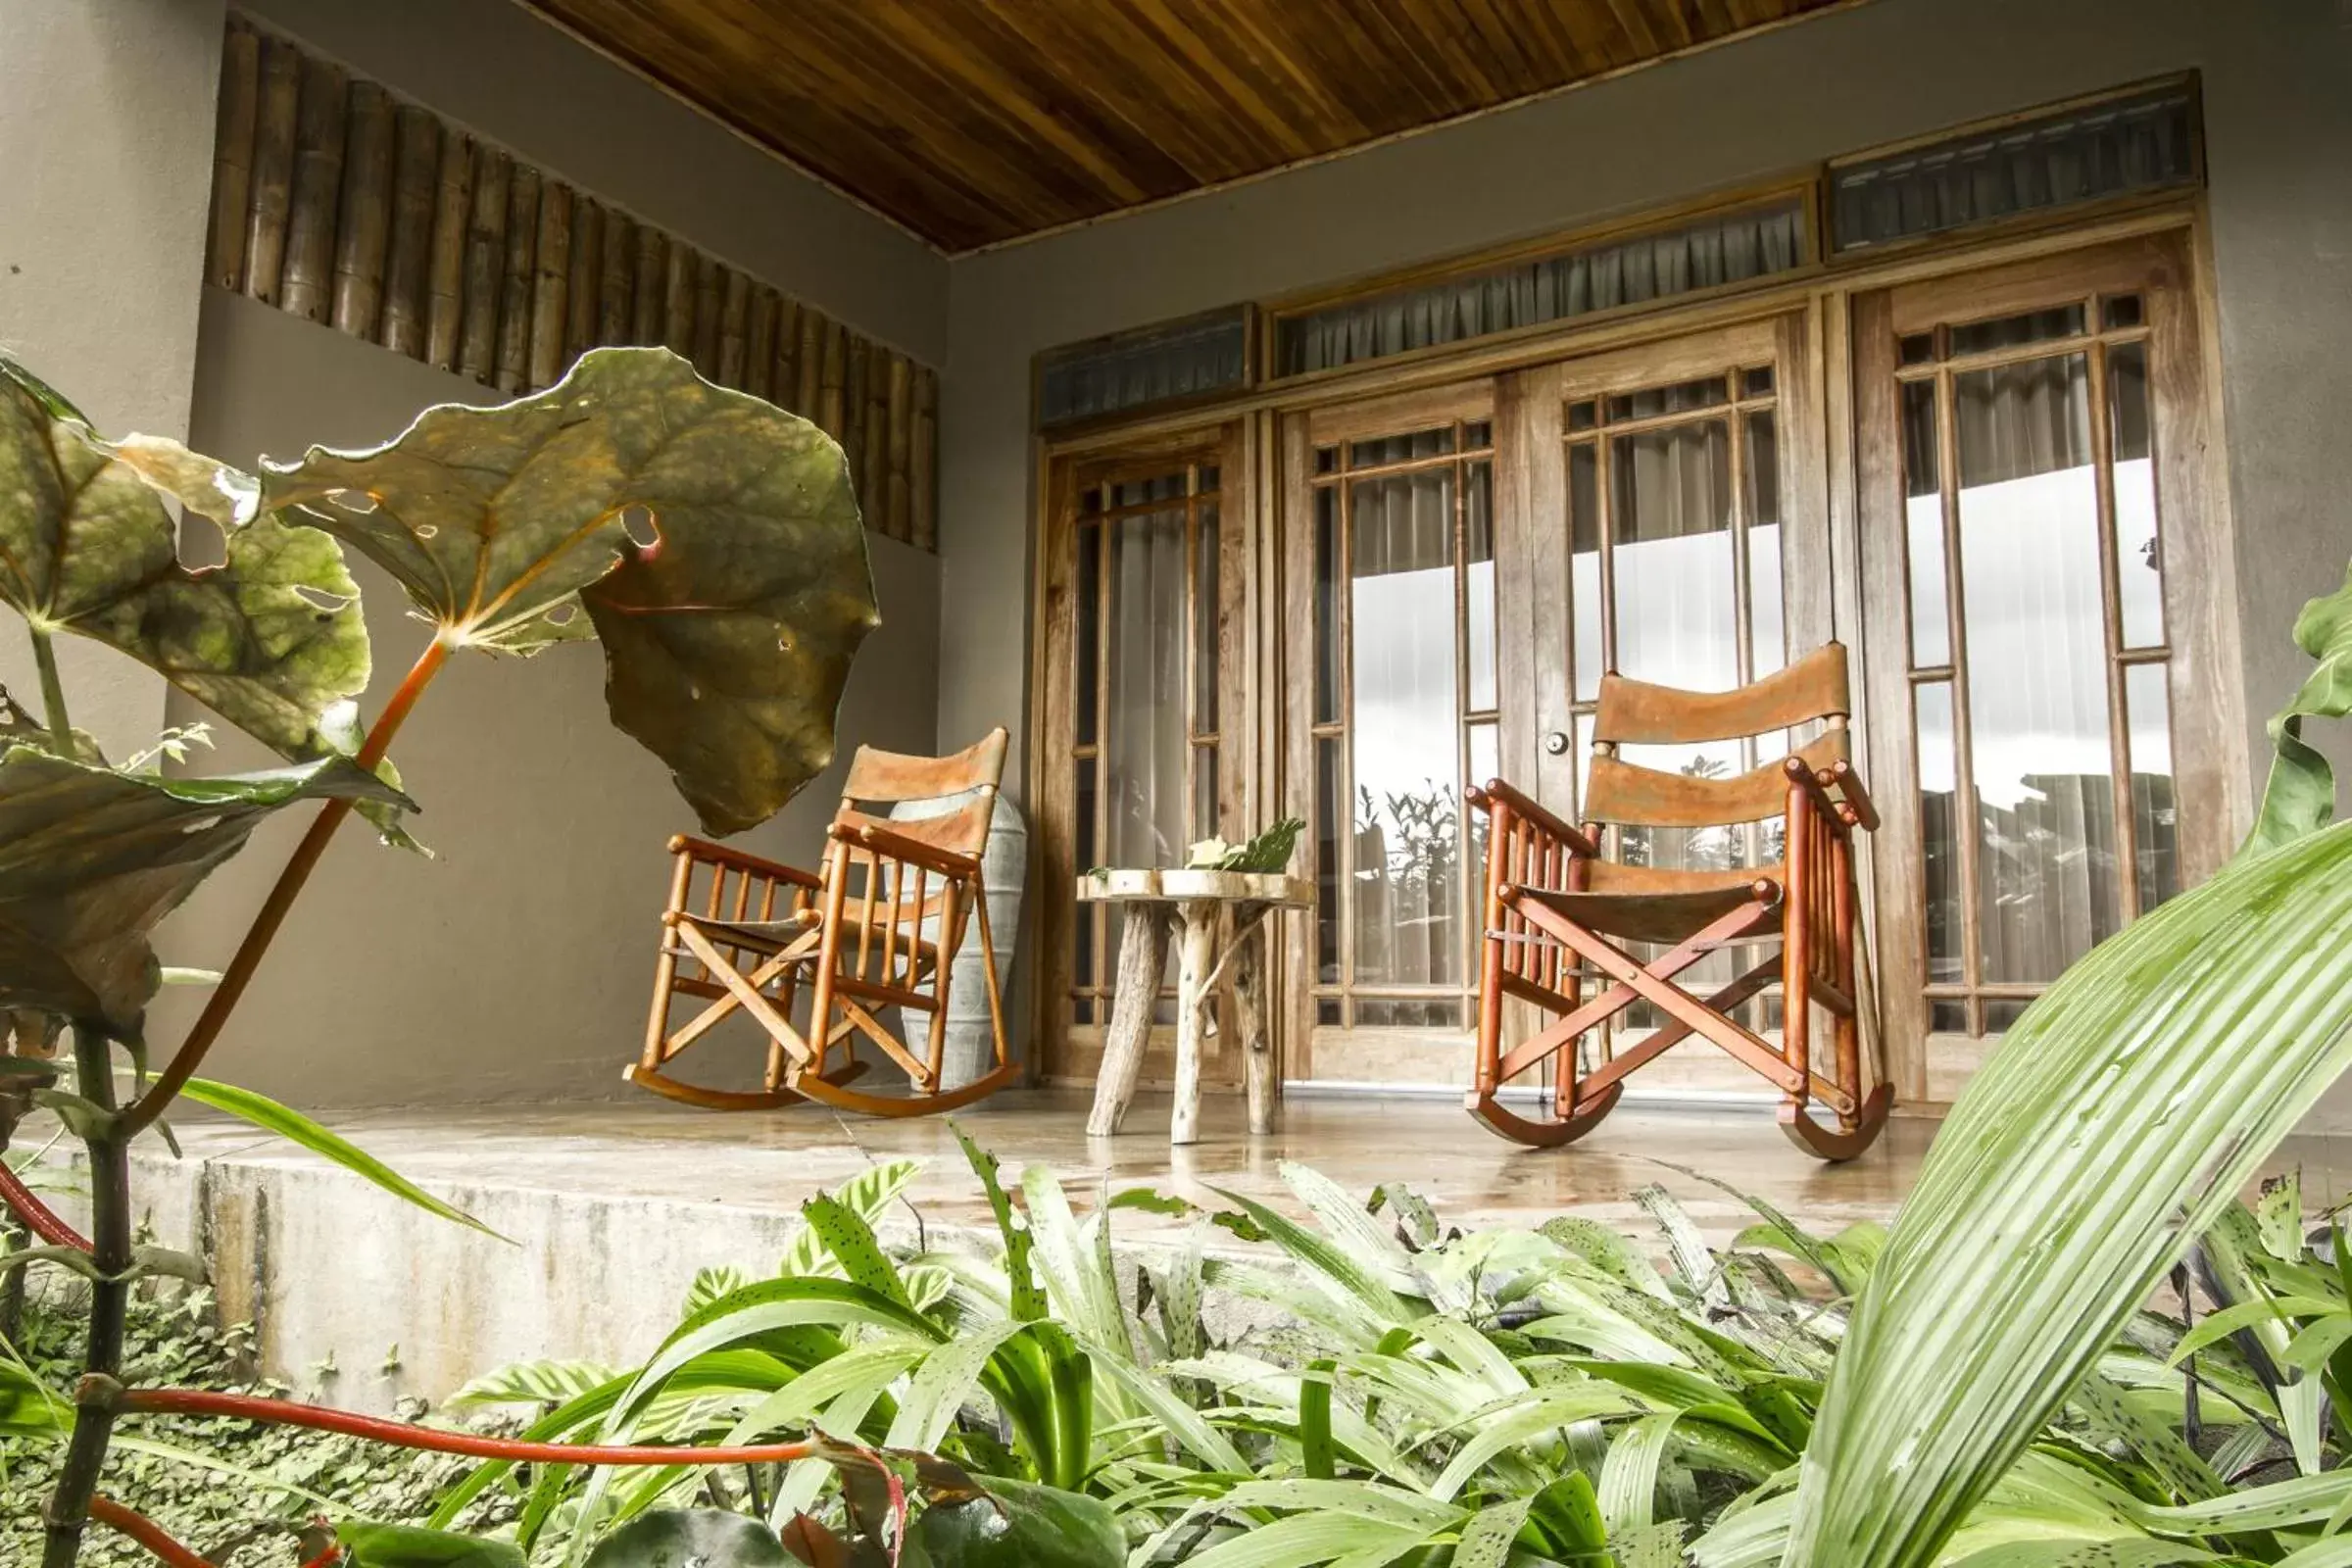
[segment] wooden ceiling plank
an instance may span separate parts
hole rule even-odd
[[[646,78],[952,253],[983,247],[1302,163],[1857,0],[520,0]]]

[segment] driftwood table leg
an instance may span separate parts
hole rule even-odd
[[[1216,934],[1220,907],[1215,902],[1198,901],[1181,904],[1181,930],[1179,958],[1177,1056],[1170,1139],[1172,1145],[1188,1145],[1198,1141],[1200,1066],[1214,997],[1210,983],[1215,959]]]
[[[1239,946],[1232,957],[1236,1027],[1244,1056],[1248,1101],[1248,1126],[1251,1135],[1264,1135],[1272,1131],[1275,1092],[1274,1066],[1265,1006],[1265,953],[1272,936],[1264,924],[1244,924],[1237,938]]]
[[[1125,905],[1111,1016],[1106,1030],[1096,1098],[1087,1127],[1088,1136],[1115,1136],[1136,1090],[1150,1035],[1164,961],[1167,930],[1164,906],[1136,900]]]

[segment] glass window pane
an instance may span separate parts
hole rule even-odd
[[[1218,748],[1213,744],[1194,747],[1194,791],[1190,839],[1194,841],[1220,835]]]
[[[1101,589],[1101,526],[1091,524],[1078,527],[1077,536],[1074,631],[1075,675],[1072,694],[1074,741],[1080,746],[1091,745],[1097,740],[1100,687]]]
[[[1464,895],[1471,928],[1479,921],[1488,845],[1488,817],[1484,812],[1466,811],[1468,839]],[[1469,727],[1467,741],[1469,771],[1465,786],[1482,786],[1499,773],[1497,731],[1494,723],[1479,723]],[[1464,953],[1465,975],[1474,973],[1474,954]],[[1465,929],[1465,942],[1475,941],[1475,929]]]
[[[1769,396],[1774,390],[1774,371],[1771,366],[1748,368],[1741,372],[1741,396],[1748,399]]]
[[[1456,451],[1456,437],[1452,427],[1446,426],[1423,431],[1350,443],[1347,463],[1350,470],[1446,455]]]
[[[1572,446],[1569,451],[1569,501],[1572,558],[1572,617],[1574,693],[1579,701],[1594,699],[1604,669],[1600,542],[1601,526],[1597,488],[1597,462],[1595,445],[1588,442]]]
[[[1125,866],[1181,865],[1185,844],[1187,736],[1184,704],[1185,628],[1184,573],[1185,510],[1181,507],[1119,518],[1110,536],[1110,597],[1106,644],[1108,694],[1103,781],[1107,799],[1105,854],[1110,863]]]
[[[1095,760],[1091,758],[1077,760],[1074,798],[1075,841],[1073,865],[1081,876],[1098,866],[1096,843],[1097,797]],[[1076,906],[1074,983],[1082,988],[1098,983],[1094,965],[1097,906],[1082,903]]]
[[[2137,326],[2143,321],[2143,309],[2141,297],[2137,293],[2108,297],[2103,301],[2102,316],[2102,326],[2108,330],[2125,329]]]
[[[1930,1012],[1930,1027],[1933,1032],[1965,1035],[1971,1034],[1967,1003],[1955,1000],[1936,1000],[1932,1003]]]
[[[2145,343],[2133,343],[2110,348],[2107,358],[2118,579],[2123,644],[2127,648],[2161,646],[2165,637],[2162,576]]]
[[[1936,357],[1934,333],[1925,332],[1902,337],[1898,344],[1899,363],[1904,366],[1913,366],[1932,362]]]
[[[1217,465],[1209,464],[1199,466],[1196,493],[1204,495],[1216,493],[1220,487],[1220,470]]]
[[[2012,1027],[2031,1004],[2027,1000],[2011,998],[1985,999],[1984,1005],[1985,1034],[1996,1034],[2005,1032]]]
[[[1464,451],[1477,451],[1491,448],[1493,444],[1492,423],[1487,420],[1477,420],[1466,423],[1462,438]]]
[[[1339,722],[1339,665],[1341,633],[1338,589],[1338,493],[1336,487],[1327,486],[1315,492],[1314,594],[1315,621],[1314,713],[1317,724]]]
[[[1219,723],[1220,634],[1222,621],[1219,591],[1220,518],[1215,503],[1202,503],[1198,509],[1193,586],[1195,673],[1191,729],[1196,734],[1215,734]]]
[[[1944,524],[1939,472],[1936,387],[1931,380],[1906,383],[1901,389],[1906,496],[1906,537],[1909,571],[1912,660],[1915,668],[1937,668],[1950,663]]]
[[[1597,421],[1597,405],[1593,400],[1586,399],[1570,403],[1567,415],[1567,428],[1571,431],[1582,431],[1593,428]]]
[[[1457,983],[1456,930],[1459,866],[1458,698],[1455,687],[1453,470],[1438,468],[1356,482],[1349,488],[1350,621],[1360,632],[1350,639],[1353,874],[1349,882],[1356,980],[1371,983]]]
[[[1318,983],[1332,985],[1340,981],[1341,882],[1344,875],[1343,836],[1349,820],[1342,806],[1340,741],[1334,736],[1315,741],[1315,777],[1316,783],[1314,874],[1317,886],[1316,943]]]
[[[1957,770],[1952,694],[1947,681],[1918,684],[1914,693],[1921,825],[1927,973],[1930,983],[1958,983],[1965,979],[1958,828]]]
[[[1461,1004],[1458,999],[1410,1000],[1386,998],[1358,999],[1354,1004],[1355,1023],[1358,1027],[1424,1028],[1463,1028]]]
[[[1775,415],[1767,409],[1747,416],[1745,463],[1752,673],[1759,678],[1780,669],[1786,662],[1780,502]]]
[[[1492,503],[1492,464],[1481,460],[1466,466],[1464,481],[1465,633],[1467,649],[1467,703],[1470,711],[1492,711],[1496,702],[1495,596]]]
[[[1954,326],[1950,330],[1950,354],[1954,357],[1988,352],[2037,342],[2079,336],[2085,332],[2085,312],[2082,303]]]
[[[2045,982],[2119,926],[2102,586],[2085,359],[2078,353],[1970,372],[1955,379],[1972,770],[1979,816],[1977,914],[1984,982]]]
[[[1587,784],[1593,753],[1595,715],[1589,712],[1576,715],[1573,721],[1573,745],[1574,772],[1577,809],[1580,813],[1584,808]]]
[[[1617,669],[1634,678],[1692,690],[1725,690],[1740,684],[1737,646],[1740,625],[1732,553],[1728,428],[1720,418],[1615,438],[1611,451],[1611,510]]]
[[[2176,894],[2180,889],[2176,798],[2169,729],[2168,669],[2161,663],[2129,664],[2125,671],[2126,704],[2129,725],[2131,794],[2135,846],[2138,912],[2145,913]]]
[[[1639,419],[1673,413],[1717,406],[1730,401],[1728,377],[1718,375],[1661,387],[1649,388],[1609,397],[1606,401],[1607,417],[1612,421]]]

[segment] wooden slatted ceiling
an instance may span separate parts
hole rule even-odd
[[[525,4],[950,252],[969,250],[1231,181],[1683,52],[1852,0],[522,0]]]

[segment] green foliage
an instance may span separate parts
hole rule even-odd
[[[1833,1373],[1797,1498],[1788,1562],[1919,1568],[1938,1556],[2201,1232],[2223,1288],[2239,1295],[2257,1254],[2223,1218],[2253,1171],[2352,1060],[2352,823],[2319,830],[2333,793],[2325,761],[2299,738],[2299,715],[2352,707],[2352,580],[2304,610],[2297,636],[2324,663],[2276,725],[2280,752],[2259,829],[2234,864],[2101,944],[2030,1007],[1953,1107],[1871,1276]],[[2279,1324],[2248,1323],[2266,1361],[2290,1368],[2278,1410],[2303,1467],[2319,1463],[2323,1408],[2316,1369],[2337,1346],[2313,1342],[2297,1366]]]
[[[523,1554],[507,1543],[407,1526],[353,1522],[340,1525],[335,1535],[349,1568],[523,1568]]]
[[[1305,822],[1300,818],[1283,818],[1237,847],[1214,837],[1191,845],[1186,868],[1226,870],[1254,873],[1280,873],[1287,869]]]
[[[161,966],[149,943],[150,932],[220,864],[233,857],[269,813],[299,802],[326,798],[404,799],[340,757],[234,778],[172,778],[127,774],[50,754],[29,745],[0,743],[0,1011],[18,1009],[103,1021],[122,1036],[135,1038],[145,1005],[161,983]]]
[[[101,439],[74,407],[17,363],[0,355],[0,597],[42,635],[61,630],[94,638],[139,661],[281,755],[301,760],[327,752],[319,727],[328,710],[366,690],[370,657],[356,587],[332,539],[259,508],[258,481],[166,440],[137,436],[118,445]],[[190,566],[178,558],[179,530],[164,503],[168,496],[219,527],[226,558],[220,565]]]
[[[857,647],[878,618],[858,515],[841,449],[813,425],[757,398],[711,385],[666,349],[593,349],[553,388],[492,409],[456,405],[430,409],[391,444],[359,453],[315,448],[297,464],[267,466],[268,505],[294,508],[391,573],[448,643],[522,654],[594,633],[604,644],[612,720],[662,759],[708,830],[731,834],[765,820],[831,760],[834,713]],[[631,540],[630,514],[647,514],[659,542]]]
[[[587,1556],[588,1568],[779,1568],[792,1562],[775,1532],[757,1520],[735,1513],[710,1509],[650,1511],[610,1534]]]
[[[190,1078],[180,1091],[184,1097],[264,1129],[318,1154],[425,1211],[466,1226],[502,1241],[512,1242],[473,1217],[427,1193],[372,1155],[310,1118],[259,1093],[200,1078]]]

